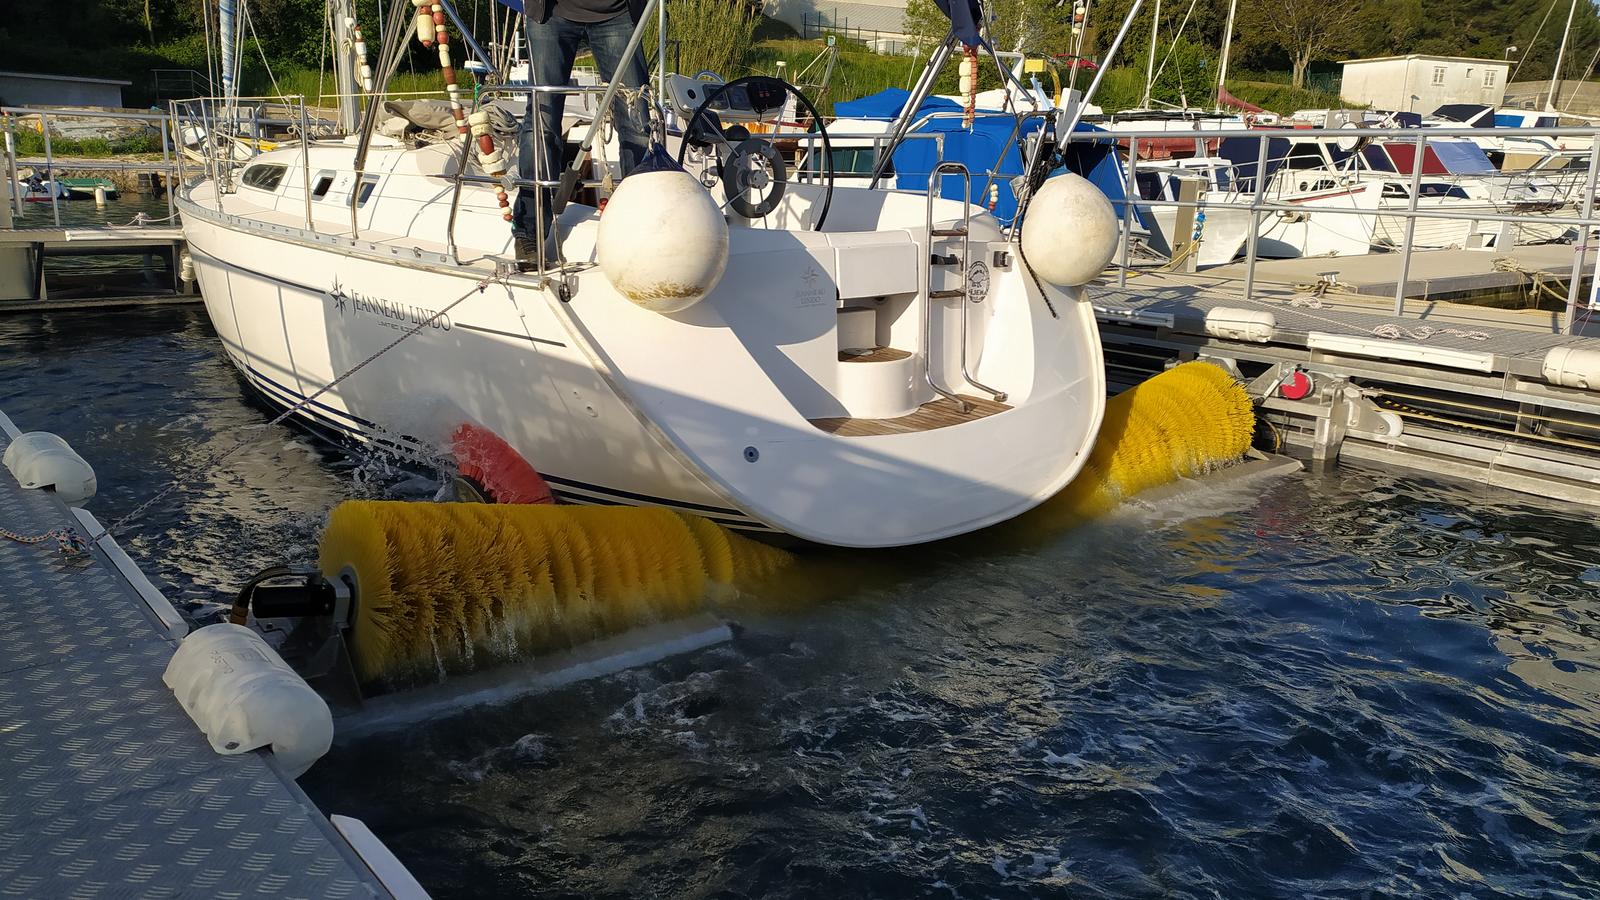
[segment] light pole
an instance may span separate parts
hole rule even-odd
[[[1508,45],[1505,49],[1504,58],[1508,61],[1511,54],[1518,52],[1519,48],[1514,45]]]

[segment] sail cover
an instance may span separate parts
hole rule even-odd
[[[951,22],[954,33],[965,47],[978,47],[983,44],[979,33],[979,24],[983,19],[981,6],[979,0],[934,0],[937,6]]]

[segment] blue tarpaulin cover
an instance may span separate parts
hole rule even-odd
[[[988,181],[988,173],[994,170],[998,196],[993,214],[1007,225],[1016,214],[1017,204],[1010,180],[1021,174],[1023,163],[1017,142],[1021,139],[1012,135],[1017,121],[1009,114],[980,112],[969,131],[959,117],[939,118],[919,125],[913,134],[944,134],[944,160],[964,163],[972,174],[972,202],[987,207],[989,198],[979,195]],[[912,138],[901,143],[892,156],[898,189],[926,191],[930,174],[939,154],[934,140]],[[835,104],[835,114],[840,118],[893,120],[911,97],[908,91],[891,87],[875,94]],[[933,112],[960,112],[960,104],[946,98],[930,97],[919,107],[913,121]],[[939,196],[949,199],[961,199],[965,191],[960,176],[943,176]],[[1038,129],[1041,123],[1033,118],[1024,125],[1024,135]]]
[[[1474,142],[1463,140],[1434,140],[1428,142],[1429,149],[1433,151],[1449,172],[1455,174],[1472,174],[1493,173],[1498,171],[1482,149]]]

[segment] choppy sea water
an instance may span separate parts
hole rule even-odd
[[[1009,897],[1362,897],[1383,895],[1593,897],[1600,892],[1600,537],[1593,512],[1406,475],[1342,470],[1197,492],[1017,549],[962,555],[958,545],[894,560],[898,578],[844,579],[823,603],[742,618],[738,642],[560,692],[337,748],[301,781],[324,809],[363,818],[437,897]],[[256,429],[271,413],[246,398],[197,308],[0,317],[0,406],[23,427],[57,430],[96,466],[102,489],[91,508],[108,521],[179,482],[118,537],[173,600],[203,611],[260,566],[309,556],[324,512],[347,495],[428,497],[438,484],[375,461],[356,460],[290,428]],[[206,462],[241,438],[248,444],[219,467]]]

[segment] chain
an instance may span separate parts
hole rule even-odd
[[[87,547],[87,541],[72,528],[64,527],[45,532],[38,535],[23,535],[0,527],[0,537],[27,545],[42,543],[53,538],[57,541],[59,551],[66,555],[74,555],[84,552]]]
[[[431,325],[474,294],[481,294],[493,283],[506,284],[504,277],[497,276],[477,282],[473,288],[418,323],[391,342],[266,423],[246,427],[240,430],[256,430],[270,428],[281,423],[354,374],[403,342]],[[97,542],[139,516],[178,487],[180,482],[174,479],[159,491],[92,537]],[[251,443],[241,438],[232,447],[215,455],[195,468],[212,469]]]

